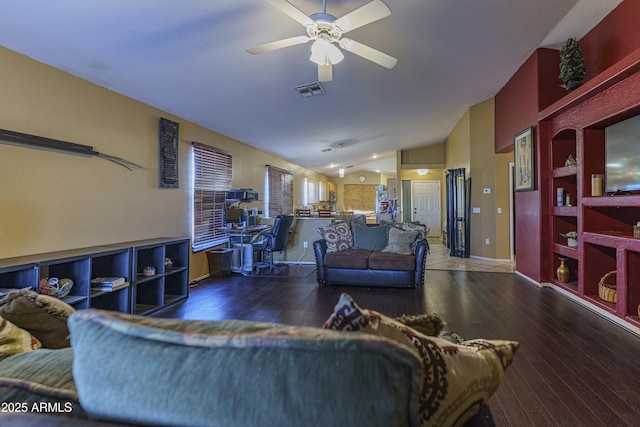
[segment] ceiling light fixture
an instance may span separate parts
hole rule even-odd
[[[342,53],[337,47],[326,40],[322,39],[317,39],[311,47],[311,52],[310,61],[322,66],[334,65],[340,63],[344,59],[344,55]]]
[[[427,174],[429,170],[427,169],[417,169],[417,173],[421,176],[423,176]]]
[[[341,165],[338,171],[339,172],[339,176],[340,178],[344,178],[345,174],[345,170],[343,166]],[[343,158],[342,154],[343,148],[344,143],[341,143],[340,146],[340,155],[341,159]]]
[[[318,78],[320,82],[327,82],[332,80],[332,67],[344,59],[343,49],[384,67],[390,69],[396,65],[397,59],[375,49],[348,38],[344,38],[343,35],[355,29],[369,24],[390,15],[392,10],[381,0],[371,0],[366,4],[339,18],[327,13],[326,0],[323,0],[322,12],[316,13],[308,16],[286,0],[266,0],[271,4],[301,24],[306,28],[307,35],[297,36],[260,45],[246,50],[251,54],[259,54],[296,45],[312,42],[310,60],[316,64],[318,69]]]

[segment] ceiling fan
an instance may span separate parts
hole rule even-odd
[[[339,18],[326,13],[326,0],[323,0],[323,12],[308,16],[294,6],[286,0],[265,0],[306,27],[308,36],[298,36],[268,43],[247,49],[248,54],[257,54],[305,43],[312,41],[310,61],[318,64],[318,81],[323,82],[332,81],[332,66],[342,61],[344,55],[336,45],[345,50],[353,53],[389,69],[393,68],[397,64],[397,59],[377,50],[348,38],[343,38],[342,35],[350,31],[390,15],[391,11],[387,5],[380,0],[374,0],[355,10]]]

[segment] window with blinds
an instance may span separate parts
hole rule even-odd
[[[269,217],[274,217],[281,214],[293,214],[293,174],[288,171],[268,165],[267,166],[266,191],[267,199],[265,204],[266,214]]]
[[[199,251],[227,242],[228,236],[225,226],[225,205],[226,193],[232,186],[232,155],[209,146],[194,142],[192,145],[193,161],[193,228],[192,245],[194,251]]]

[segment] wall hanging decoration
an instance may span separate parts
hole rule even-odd
[[[529,191],[534,190],[534,155],[533,126],[517,134],[514,138],[514,160],[515,166],[514,171],[515,175],[514,180],[515,191]]]
[[[159,188],[179,188],[178,161],[179,124],[170,120],[164,118],[160,118],[159,123],[158,141],[159,151]]]
[[[43,137],[13,131],[0,129],[0,143],[22,146],[31,148],[85,156],[93,156],[107,160],[131,170],[138,169],[145,169],[142,166],[119,157],[105,154],[96,151],[90,146],[79,144]]]

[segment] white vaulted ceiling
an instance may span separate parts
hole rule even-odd
[[[468,107],[494,96],[537,47],[557,47],[569,37],[581,38],[622,0],[384,0],[393,13],[387,17],[348,33],[350,38],[398,58],[398,63],[391,71],[346,51],[344,60],[333,68],[333,81],[324,83],[325,95],[303,98],[293,88],[317,80],[317,66],[309,61],[309,43],[253,56],[245,49],[267,42],[305,34],[303,26],[263,0],[1,0],[0,5],[0,45],[160,109],[322,173],[333,175],[337,171],[328,167],[330,163],[354,164],[352,171],[381,164],[370,156],[375,153],[382,159],[393,157],[395,150],[414,148],[443,142]],[[326,0],[328,13],[339,17],[366,4],[368,0]],[[293,5],[308,15],[322,11],[322,0],[289,0]]]

